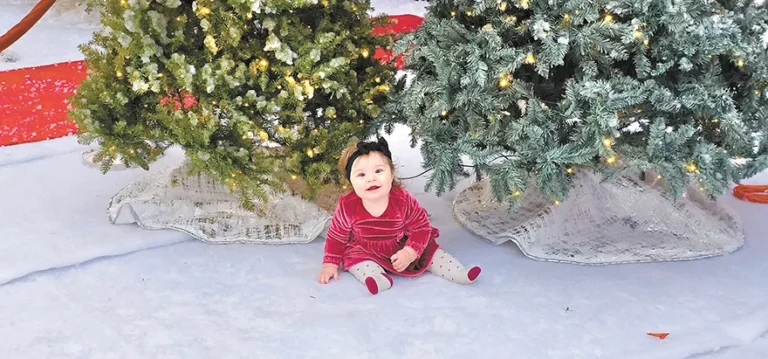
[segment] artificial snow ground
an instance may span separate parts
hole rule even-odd
[[[423,177],[405,183],[431,213],[434,225],[441,229],[440,243],[466,264],[482,265],[483,273],[473,286],[460,286],[428,274],[415,279],[395,278],[394,288],[373,297],[351,276],[343,273],[340,281],[323,286],[314,282],[322,255],[323,238],[306,245],[274,246],[244,245],[209,245],[172,231],[146,231],[132,225],[110,225],[105,212],[111,195],[147,173],[138,169],[103,174],[82,164],[81,154],[86,148],[71,138],[0,148],[0,358],[466,358],[475,357],[524,358],[729,358],[744,359],[768,357],[768,224],[768,205],[752,204],[725,197],[740,215],[748,238],[744,247],[731,255],[695,261],[606,266],[582,266],[529,260],[511,243],[496,247],[468,233],[452,219],[450,205],[456,191],[439,198],[422,190]],[[88,26],[70,27],[63,19],[82,19],[65,11],[66,16],[42,22],[36,29],[40,37],[26,37],[12,47],[22,62],[2,65],[11,68],[72,59],[75,43],[88,41],[79,31]],[[421,173],[419,151],[408,147],[405,128],[389,136],[400,177]],[[380,12],[423,14],[424,3],[407,0],[372,1]],[[32,7],[32,3],[11,4],[0,0],[0,34]],[[182,158],[177,149],[157,163],[153,171]],[[664,341],[645,335],[649,332],[670,332]],[[56,48],[41,59],[34,48]],[[768,172],[747,182],[768,183]]]

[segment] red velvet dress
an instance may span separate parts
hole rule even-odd
[[[323,263],[342,264],[345,270],[363,261],[372,260],[382,266],[386,271],[404,276],[415,276],[421,274],[426,270],[439,246],[435,240],[439,235],[439,230],[431,226],[426,212],[412,195],[403,189],[393,187],[390,192],[388,206],[379,218],[372,216],[364,207],[361,198],[353,192],[341,196],[327,233]],[[417,259],[402,272],[395,272],[390,257],[408,245],[416,251]]]

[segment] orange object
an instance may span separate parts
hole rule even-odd
[[[741,200],[743,200],[754,203],[768,204],[768,185],[750,185],[738,184],[733,190],[733,195]]]
[[[647,333],[647,335],[659,338],[660,339],[664,339],[670,334],[668,333]]]
[[[20,22],[5,33],[4,35],[0,36],[0,52],[6,49],[25,34],[45,14],[55,2],[57,0],[42,0],[23,18]]]

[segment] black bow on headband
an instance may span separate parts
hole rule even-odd
[[[389,149],[387,141],[383,138],[379,137],[377,142],[367,142],[361,141],[356,144],[357,150],[351,154],[346,164],[346,177],[349,182],[350,179],[352,166],[354,162],[359,156],[363,155],[367,155],[374,151],[380,152],[391,160],[392,159],[390,150]]]

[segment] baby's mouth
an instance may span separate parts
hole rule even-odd
[[[367,190],[368,191],[372,191],[376,190],[380,188],[380,186],[370,186],[372,187],[368,187]]]

